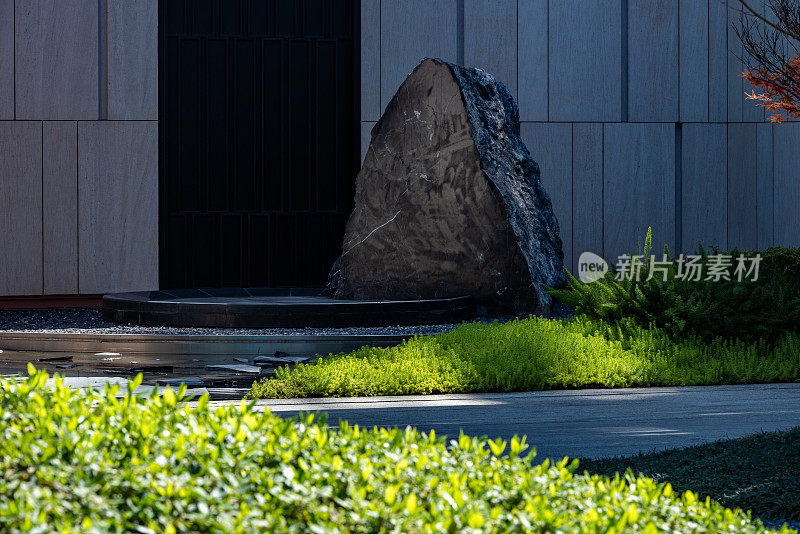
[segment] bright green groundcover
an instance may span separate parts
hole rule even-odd
[[[310,416],[294,421],[252,412],[246,407],[209,407],[206,396],[194,407],[182,403],[170,389],[160,397],[138,398],[109,386],[103,393],[73,391],[57,381],[49,387],[43,372],[21,382],[0,381],[0,531],[173,533],[178,532],[563,532],[764,532],[762,525],[741,511],[732,511],[692,493],[676,494],[671,487],[629,474],[620,479],[575,473],[575,464],[531,465],[532,455],[523,456],[524,439],[505,443],[462,436],[449,447],[436,437],[411,430],[363,430],[343,423],[338,430],[328,429]]]
[[[721,339],[706,341],[694,338],[675,343],[662,329],[640,327],[631,320],[623,320],[615,325],[582,317],[559,321],[530,316],[526,319],[494,324],[466,323],[454,330],[433,336],[416,337],[392,348],[364,348],[349,354],[330,355],[311,364],[280,368],[274,377],[255,383],[249,395],[254,398],[329,396],[357,396],[509,391],[596,387],[668,386],[782,382],[800,381],[800,336],[788,334],[773,344],[762,341],[747,343]]]

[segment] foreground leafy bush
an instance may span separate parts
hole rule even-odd
[[[583,317],[567,320],[554,320],[532,317],[500,324],[467,323],[452,331],[432,336],[415,337],[393,348],[365,347],[352,353],[325,357],[311,364],[277,370],[275,377],[255,383],[249,395],[254,397],[357,396],[536,390],[599,386],[612,387],[696,385],[800,381],[800,336],[788,335],[770,347],[763,341],[748,343],[718,339],[708,342],[695,338],[676,343],[663,329],[641,327],[632,320],[623,320],[613,325]]]
[[[758,280],[707,280],[693,281],[676,278],[678,267],[674,262],[670,267],[666,282],[657,274],[647,281],[650,261],[644,262],[641,279],[625,279],[617,281],[612,270],[604,278],[587,284],[567,274],[570,284],[569,288],[549,291],[555,298],[576,309],[576,313],[613,323],[626,319],[632,319],[642,326],[654,325],[666,331],[676,340],[696,335],[708,341],[716,337],[749,341],[763,339],[774,343],[787,332],[800,332],[800,249],[773,247],[760,253],[763,259],[760,265]],[[645,259],[651,256],[652,233],[648,231],[644,251]],[[735,258],[742,254],[751,258],[757,253],[732,251],[731,256]],[[708,266],[709,256],[701,249],[702,258],[699,263]]]
[[[161,398],[116,397],[117,389],[109,387],[103,393],[71,391],[56,380],[54,388],[45,389],[46,374],[39,373],[20,383],[0,382],[0,531],[79,532],[507,532],[765,532],[761,524],[740,511],[732,511],[692,493],[676,495],[670,486],[630,475],[612,478],[575,473],[576,463],[530,465],[533,455],[521,457],[525,439],[508,443],[461,437],[449,449],[440,439],[411,430],[363,430],[344,423],[334,432],[307,415],[298,422],[234,407],[210,408],[206,396],[194,407],[180,403],[171,389]]]

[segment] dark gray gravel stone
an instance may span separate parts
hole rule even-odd
[[[422,335],[435,334],[456,328],[459,324],[448,324],[409,326],[378,327],[330,328],[294,328],[247,329],[159,327],[150,327],[131,325],[123,325],[107,322],[102,319],[102,310],[93,308],[62,308],[56,309],[0,310],[0,332],[32,332],[84,334],[139,334],[162,335],[252,335],[289,336],[374,335]],[[554,310],[554,317],[570,317],[574,314],[570,308],[556,303]],[[506,321],[510,318],[484,318],[475,320],[481,322]]]
[[[0,331],[11,332],[33,332],[91,334],[138,334],[161,335],[266,335],[274,336],[343,335],[397,335],[434,334],[455,328],[458,324],[382,327],[335,328],[281,328],[253,329],[239,328],[235,329],[215,328],[169,327],[126,325],[107,322],[102,319],[102,312],[98,309],[74,308],[59,309],[27,310],[0,310]]]

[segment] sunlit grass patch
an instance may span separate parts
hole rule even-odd
[[[433,336],[418,336],[392,348],[364,348],[348,354],[330,355],[311,364],[280,368],[275,376],[255,383],[249,395],[256,398],[285,397],[396,395],[417,394],[517,391],[565,388],[699,385],[795,381],[800,379],[800,337],[791,333],[772,345],[761,341],[750,343],[720,339],[708,342],[695,338],[675,343],[662,329],[641,327],[630,320],[613,325],[583,317],[566,320],[553,320],[531,317],[504,323],[467,323],[454,330]]]

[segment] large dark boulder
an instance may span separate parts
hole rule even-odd
[[[482,70],[462,67],[434,59],[426,59],[408,76],[373,129],[370,146],[356,181],[355,208],[347,224],[342,253],[331,270],[328,286],[336,298],[363,300],[429,299],[470,295],[495,310],[550,314],[552,300],[542,286],[559,287],[565,285],[562,245],[550,198],[542,186],[539,169],[520,137],[518,107],[504,85]]]

